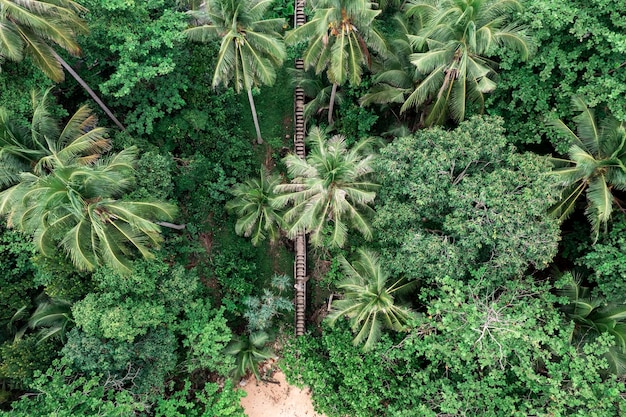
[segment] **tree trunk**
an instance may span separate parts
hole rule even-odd
[[[247,91],[251,110],[255,127],[257,136],[257,144],[263,144],[263,140],[261,134],[257,116],[256,110],[252,93],[251,89],[250,87]]]
[[[328,122],[330,126],[334,123],[333,118],[334,104],[335,100],[336,92],[338,86],[335,82],[332,87],[329,105]]]
[[[96,94],[87,84],[73,69],[66,61],[53,50],[52,51],[54,57],[58,60],[65,70],[73,76],[76,80],[89,94],[92,98],[108,116],[121,130],[125,130],[125,128],[102,101]]]
[[[169,228],[178,230],[182,230],[185,229],[186,225],[184,223],[183,225],[175,224],[168,222],[155,222],[155,224],[160,225],[158,226]]]

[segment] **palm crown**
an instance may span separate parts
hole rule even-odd
[[[280,182],[280,176],[274,174],[270,174],[265,168],[261,168],[259,178],[253,178],[235,186],[232,191],[234,199],[227,203],[226,208],[235,212],[238,218],[235,227],[236,233],[247,237],[251,236],[253,245],[257,245],[268,236],[272,242],[277,239],[280,233],[280,228],[283,224],[281,216],[272,206],[275,195],[274,189]]]
[[[484,95],[492,91],[496,86],[494,79],[497,67],[497,63],[489,59],[501,48],[517,51],[522,59],[527,59],[531,52],[533,46],[531,38],[524,33],[524,28],[518,25],[511,17],[511,12],[521,10],[521,4],[516,0],[413,0],[407,5],[406,13],[411,18],[416,19],[421,28],[414,34],[407,35],[411,43],[418,52],[409,55],[411,62],[424,77],[407,99],[401,108],[402,112],[430,101],[432,102],[426,124],[443,123],[448,114],[456,123],[465,119],[467,103],[475,103],[482,109],[484,102]]]
[[[208,0],[200,11],[189,12],[196,20],[193,27],[184,31],[190,40],[205,42],[215,39],[222,39],[212,82],[214,89],[221,85],[227,86],[232,82],[237,93],[243,89],[247,91],[256,130],[258,144],[263,143],[251,89],[260,84],[273,85],[276,78],[275,68],[280,67],[286,55],[286,51],[279,32],[285,25],[284,19],[264,19],[264,15],[273,0]]]
[[[74,164],[83,165],[91,163],[98,159],[100,155],[110,149],[110,142],[106,137],[106,129],[96,126],[97,119],[88,106],[84,106],[74,113],[62,128],[49,112],[50,89],[42,94],[31,92],[33,108],[29,127],[17,122],[4,108],[0,108],[0,184],[6,186],[12,185],[19,181],[19,173],[31,171],[37,175],[41,175],[58,166]]]
[[[575,96],[572,100],[572,107],[581,113],[573,119],[577,127],[576,134],[561,120],[551,121],[551,125],[572,143],[568,153],[569,159],[552,158],[557,168],[554,173],[564,191],[560,202],[551,208],[551,212],[565,220],[574,209],[582,194],[586,191],[587,203],[586,213],[592,226],[593,237],[597,240],[601,226],[607,224],[611,216],[615,199],[611,189],[626,190],[626,167],[623,161],[626,156],[626,123],[617,121],[613,116],[607,116],[602,123],[598,123],[594,110],[588,107],[584,100]]]
[[[150,218],[171,219],[175,213],[174,205],[153,202],[122,201],[118,199],[133,183],[133,166],[138,149],[132,147],[92,165],[63,165],[55,158],[52,173],[40,175],[26,172],[20,175],[20,183],[0,193],[0,214],[6,215],[8,225],[33,235],[36,246],[46,256],[53,256],[58,245],[67,253],[76,267],[82,270],[93,270],[97,265],[106,264],[123,273],[130,273],[131,247],[147,258],[152,258],[149,247],[158,245],[162,240],[159,226],[152,222]]]
[[[0,65],[4,59],[19,62],[26,56],[31,57],[36,66],[40,68],[47,76],[56,82],[62,81],[65,77],[61,64],[49,43],[56,44],[75,56],[80,55],[80,49],[76,41],[76,34],[87,32],[87,27],[84,21],[80,18],[79,14],[87,10],[72,0],[0,0]]]
[[[338,285],[339,289],[343,290],[343,299],[333,302],[331,312],[327,317],[331,325],[335,324],[337,320],[345,316],[349,317],[352,329],[356,334],[353,344],[357,345],[365,342],[363,350],[371,350],[379,338],[383,327],[398,331],[405,331],[413,314],[411,310],[406,307],[397,305],[394,296],[398,291],[407,288],[408,284],[400,285],[400,280],[388,286],[389,275],[382,269],[377,255],[371,251],[359,249],[359,259],[351,264],[344,258],[339,258],[346,276]]]
[[[361,80],[364,65],[369,67],[371,62],[370,49],[381,54],[385,53],[387,49],[384,39],[374,26],[374,20],[382,11],[372,9],[374,4],[366,0],[319,0],[313,3],[314,15],[307,23],[287,33],[285,40],[287,44],[295,44],[301,42],[308,42],[308,46],[302,57],[305,68],[314,68],[316,75],[326,71],[328,80],[333,84],[329,109],[329,123],[332,123],[332,117],[336,87],[349,82],[353,85],[358,85]]]
[[[332,223],[330,243],[340,247],[345,243],[348,225],[352,226],[362,233],[366,239],[371,239],[372,233],[367,217],[374,212],[368,205],[374,200],[378,186],[368,179],[373,170],[372,165],[373,158],[372,154],[365,156],[361,153],[369,144],[369,140],[362,140],[350,149],[346,145],[344,136],[336,135],[328,139],[326,133],[318,127],[313,127],[308,138],[314,147],[305,161],[294,155],[287,156],[284,160],[287,166],[289,174],[293,179],[292,183],[276,186],[276,192],[280,194],[274,200],[275,207],[280,208],[289,203],[294,205],[284,214],[284,220],[289,224],[287,232],[288,236],[293,238],[300,231],[310,232],[312,244],[322,245],[322,233],[325,226]]]

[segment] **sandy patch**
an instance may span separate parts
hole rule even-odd
[[[278,383],[270,383],[261,381],[257,382],[254,376],[250,377],[242,390],[247,391],[247,396],[241,399],[241,403],[246,413],[249,417],[325,417],[315,412],[311,402],[309,390],[307,389],[302,390],[288,384],[285,379],[285,375],[280,371],[276,371],[272,378]]]

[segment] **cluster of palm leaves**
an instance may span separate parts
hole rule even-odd
[[[96,126],[96,120],[88,107],[80,108],[62,129],[48,111],[49,91],[41,96],[33,93],[33,114],[30,128],[24,128],[14,123],[5,110],[0,109],[0,182],[9,187],[0,193],[0,214],[6,216],[7,224],[33,236],[35,244],[45,256],[54,256],[60,246],[79,270],[92,270],[99,265],[106,264],[123,273],[131,272],[130,259],[135,250],[145,257],[152,257],[149,247],[157,247],[161,241],[160,228],[150,219],[172,219],[175,213],[175,207],[165,203],[120,200],[121,195],[133,185],[137,148],[132,147],[107,157],[100,156],[111,147],[105,130]]]
[[[402,279],[390,284],[388,284],[389,276],[382,268],[378,257],[374,252],[362,249],[358,250],[359,258],[350,264],[343,256],[340,260],[346,277],[336,286],[343,291],[343,299],[334,301],[331,308],[331,313],[327,316],[330,326],[335,325],[339,319],[348,316],[352,330],[356,335],[353,341],[355,346],[362,343],[364,351],[371,350],[379,339],[383,328],[399,331],[407,331],[414,313],[407,307],[400,305],[397,301],[397,296],[412,286],[412,282],[402,284]]]
[[[212,83],[214,88],[232,83],[238,93],[243,89],[247,92],[257,134],[257,143],[263,143],[251,89],[258,85],[273,85],[276,78],[276,68],[281,66],[286,54],[284,45],[278,32],[285,26],[285,19],[265,19],[264,16],[272,2],[267,0],[209,0],[200,9],[188,12],[194,19],[194,26],[185,31],[189,39],[200,42],[207,42],[218,38],[221,42]]]
[[[573,108],[580,113],[573,119],[576,124],[576,134],[560,119],[549,123],[571,143],[568,154],[569,159],[552,158],[556,168],[553,172],[563,190],[562,198],[559,203],[552,207],[551,212],[563,220],[571,214],[585,192],[587,201],[586,214],[592,226],[593,238],[597,240],[601,228],[606,226],[611,217],[614,204],[620,205],[612,190],[626,190],[626,166],[624,162],[626,155],[626,123],[618,121],[612,115],[607,115],[601,123],[597,121],[594,109],[588,107],[582,98],[575,96],[571,99]]]
[[[58,337],[64,342],[66,334],[73,324],[71,309],[72,303],[63,299],[51,298],[43,294],[37,298],[37,306],[34,312],[28,318],[25,324],[15,331],[15,339],[21,339],[28,330],[37,330],[36,336],[40,342],[50,338]],[[26,318],[28,314],[26,307],[22,307],[14,315],[9,324],[10,327]]]
[[[323,245],[325,233],[329,227],[328,244],[341,247],[345,244],[348,228],[352,227],[362,233],[367,240],[373,236],[368,220],[373,211],[369,205],[373,202],[378,187],[371,179],[373,155],[366,155],[364,151],[370,144],[370,140],[362,140],[349,149],[342,135],[335,135],[329,138],[327,132],[315,126],[307,137],[313,149],[305,160],[293,155],[287,156],[284,160],[292,181],[281,185],[279,175],[272,175],[262,168],[260,178],[247,181],[235,187],[233,193],[235,197],[227,206],[239,216],[235,231],[246,236],[251,236],[253,243],[257,244],[267,236],[274,240],[280,236],[280,230],[285,230],[288,237],[293,238],[299,232],[309,233],[312,244]]]
[[[88,33],[86,22],[79,16],[88,10],[76,2],[71,0],[0,0],[0,68],[5,60],[20,62],[27,56],[48,77],[57,83],[65,79],[64,69],[70,73],[119,128],[124,131],[124,127],[97,95],[60,55],[55,50],[53,46],[57,45],[74,56],[79,56],[81,51],[76,39],[77,35]]]
[[[594,341],[599,335],[608,334],[613,337],[614,343],[604,355],[609,365],[609,372],[619,375],[626,375],[626,304],[607,303],[601,298],[592,296],[589,288],[581,286],[579,278],[570,273],[566,276],[570,279],[565,286],[557,292],[570,301],[560,308],[575,325],[571,336],[572,344],[578,346],[585,343]]]
[[[361,100],[363,104],[378,103],[382,104],[401,103],[400,113],[413,109],[425,111],[425,125],[441,124],[450,117],[456,122],[463,121],[470,105],[482,112],[486,94],[494,90],[496,86],[495,77],[499,65],[494,58],[500,51],[512,50],[524,61],[533,51],[533,41],[525,32],[525,28],[514,21],[514,13],[522,10],[521,3],[516,0],[411,0],[405,5],[404,15],[397,18],[398,27],[397,38],[393,43],[394,54],[384,63],[381,71],[373,79],[378,85]]]
[[[468,105],[482,111],[486,94],[494,89],[498,64],[494,57],[502,51],[510,50],[518,53],[521,59],[527,59],[533,50],[532,39],[525,34],[525,28],[515,22],[514,14],[523,8],[517,0],[412,0],[403,5],[403,15],[397,19],[399,29],[389,42],[376,27],[376,20],[383,11],[378,5],[367,0],[314,0],[307,5],[312,9],[312,16],[305,24],[286,33],[284,40],[287,45],[307,44],[303,54],[304,68],[319,77],[323,74],[332,87],[317,86],[315,96],[316,108],[328,107],[328,123],[332,125],[337,89],[344,84],[359,85],[366,67],[375,73],[373,90],[363,98],[362,104],[401,104],[400,113],[413,109],[426,115],[425,125],[443,123],[448,117],[459,123],[465,118]],[[263,19],[270,0],[208,0],[200,10],[189,12],[194,19],[192,28],[185,30],[191,40],[206,42],[213,39],[222,40],[213,80],[214,87],[233,82],[236,90],[245,89],[248,93],[259,142],[261,137],[251,88],[260,84],[272,85],[276,77],[275,70],[285,59],[285,51],[279,31],[286,23],[281,19]]]

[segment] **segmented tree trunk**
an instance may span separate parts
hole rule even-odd
[[[302,336],[305,332],[306,290],[306,286],[308,279],[306,272],[306,237],[304,231],[297,234],[295,241],[295,262],[294,266],[295,290],[295,332],[296,336]],[[295,125],[294,146],[296,155],[304,160],[305,157],[305,124],[303,112],[305,96],[302,88],[296,86],[294,101],[294,119]],[[302,26],[306,21],[306,17],[304,13],[305,0],[295,0],[295,6],[294,27]],[[302,59],[297,59],[295,63],[296,69],[303,70],[304,64]]]

